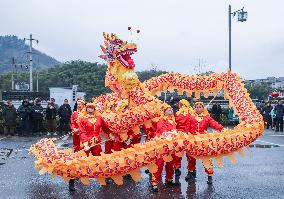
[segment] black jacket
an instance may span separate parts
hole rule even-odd
[[[269,106],[265,106],[262,111],[263,114],[265,118],[269,118],[271,113],[271,111],[273,108],[271,105]]]
[[[46,119],[56,119],[56,113],[57,115],[56,107],[54,106],[50,107],[50,105],[48,105],[46,111]]]
[[[284,116],[284,105],[281,105],[277,104],[274,109],[276,114],[277,115],[275,116],[280,118]]]
[[[23,102],[22,104],[17,110],[17,111],[19,115],[22,119],[23,120],[28,120],[30,117],[31,111],[31,107],[28,103],[28,105],[25,105]]]
[[[16,125],[16,122],[17,114],[16,110],[14,106],[8,107],[10,106],[6,106],[3,111],[4,124],[10,126]]]
[[[67,105],[63,104],[63,106],[62,104],[58,110],[58,114],[61,119],[65,119],[69,120],[71,118],[72,112],[70,105],[68,103]]]
[[[31,115],[33,119],[43,119],[43,107],[39,104],[34,105],[32,106]]]

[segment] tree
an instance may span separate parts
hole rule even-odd
[[[272,92],[272,88],[266,85],[246,85],[246,87],[251,98],[253,98],[261,100],[266,100],[271,92]]]
[[[48,69],[38,71],[39,83],[39,91],[48,91],[50,87],[70,87],[73,85],[78,85],[78,90],[86,92],[87,96],[86,97],[88,101],[92,97],[94,97],[111,92],[111,90],[105,87],[105,76],[107,68],[107,65],[76,60],[77,61],[70,61],[60,65],[57,65]],[[0,79],[1,83],[0,86],[0,90],[11,91],[11,73],[7,73],[0,75]],[[147,71],[136,72],[141,82],[149,79],[152,77],[157,76],[165,72],[163,71],[151,70]],[[19,73],[15,75],[16,82],[29,82],[29,73]],[[34,89],[36,87],[35,75],[34,77]]]

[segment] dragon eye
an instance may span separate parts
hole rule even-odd
[[[115,49],[117,49],[121,47],[121,44],[116,44],[115,47]]]

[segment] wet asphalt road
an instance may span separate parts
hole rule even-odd
[[[181,184],[180,186],[169,187],[162,184],[159,193],[152,193],[149,187],[149,176],[142,171],[142,178],[140,182],[136,183],[129,178],[125,178],[122,186],[111,184],[107,186],[100,186],[93,180],[90,186],[86,186],[79,183],[75,184],[77,189],[75,193],[69,193],[67,184],[60,178],[51,179],[47,174],[40,176],[34,168],[33,157],[29,155],[27,150],[31,144],[37,141],[40,137],[15,137],[5,138],[0,136],[0,198],[45,198],[83,198],[98,198],[102,199],[107,198],[113,199],[120,198],[144,198],[162,198],[232,198],[284,198],[284,134],[276,134],[271,131],[266,131],[266,133],[255,142],[251,148],[252,155],[245,149],[246,158],[244,159],[237,155],[238,164],[232,165],[226,157],[224,167],[220,168],[214,166],[215,173],[212,187],[206,184],[207,179],[201,161],[198,161],[197,168],[197,182],[193,183],[187,183],[184,179],[187,173],[186,168],[187,165],[186,158],[183,158],[182,167],[182,174],[179,180]]]

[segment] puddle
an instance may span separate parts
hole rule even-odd
[[[70,143],[64,143],[66,144],[62,144],[61,147],[72,147],[72,144]]]
[[[279,145],[275,145],[263,144],[252,144],[248,146],[251,148],[270,148],[281,147]]]

